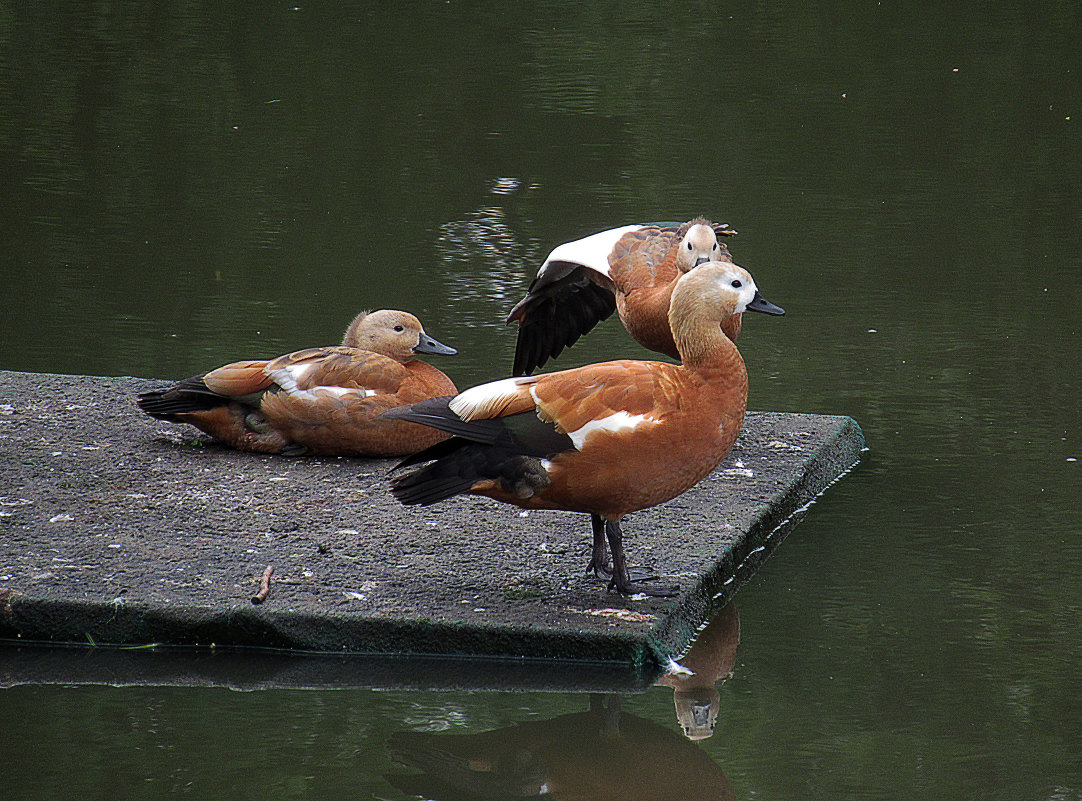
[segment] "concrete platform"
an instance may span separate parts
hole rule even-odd
[[[524,668],[573,660],[581,676],[597,670],[600,684],[612,686],[613,668],[651,680],[669,657],[684,654],[702,625],[737,591],[801,518],[812,500],[858,461],[865,442],[858,424],[848,417],[751,412],[731,457],[699,486],[665,505],[629,516],[625,526],[629,559],[683,588],[678,599],[628,600],[609,592],[585,570],[590,536],[587,516],[556,512],[525,512],[483,498],[459,498],[431,508],[404,508],[389,496],[385,479],[394,461],[334,458],[284,458],[234,452],[214,444],[194,429],[153,420],[135,408],[135,394],[166,383],[156,380],[0,372],[0,639],[0,684],[25,680],[25,666],[57,662],[29,642],[93,644],[183,646],[295,649],[333,654],[396,654],[376,671],[424,669],[431,658],[515,658]],[[252,603],[266,567],[274,567],[266,602]],[[100,659],[148,664],[147,651]]]

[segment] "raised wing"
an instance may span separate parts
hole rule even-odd
[[[608,276],[587,267],[569,262],[549,262],[531,285],[527,294],[509,313],[507,323],[518,321],[519,327],[512,375],[528,375],[572,345],[584,334],[612,315],[616,308],[614,288]]]
[[[629,225],[597,233],[556,247],[545,260],[524,297],[509,313],[507,323],[518,322],[520,326],[512,375],[528,374],[559,354],[615,311],[615,288],[609,275],[610,254],[617,241],[629,232],[639,229],[640,225]]]

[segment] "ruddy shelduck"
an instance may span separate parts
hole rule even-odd
[[[628,333],[644,347],[679,359],[668,316],[670,299],[677,280],[683,274],[708,261],[733,261],[726,247],[717,238],[737,233],[725,225],[697,218],[683,224],[669,223],[623,226],[560,245],[547,256],[523,299],[510,311],[506,323],[519,322],[513,375],[528,375],[562,352],[616,310]],[[723,330],[734,342],[740,330],[741,317],[738,312],[723,323]]]
[[[675,588],[634,584],[626,563],[620,523],[624,515],[667,501],[698,483],[728,454],[740,430],[745,413],[748,385],[745,365],[733,341],[721,332],[721,323],[747,310],[779,315],[784,311],[762,298],[749,272],[729,262],[710,262],[680,276],[673,292],[668,315],[682,365],[636,360],[615,361],[532,377],[513,377],[474,387],[452,398],[438,398],[385,413],[384,418],[419,422],[452,434],[452,438],[403,461],[400,466],[429,463],[391,479],[392,493],[405,504],[430,504],[463,492],[483,495],[528,509],[555,509],[590,513],[593,521],[593,553],[588,568],[621,593],[674,594]]]
[[[700,629],[690,650],[677,661],[670,658],[664,675],[657,680],[655,684],[671,687],[674,691],[674,703],[677,719],[689,740],[702,740],[713,735],[720,708],[720,695],[715,685],[732,676],[740,640],[740,621],[736,606],[730,602],[712,617],[705,628]]]
[[[415,358],[416,354],[453,354],[457,351],[428,336],[416,316],[396,309],[359,313],[348,327],[341,346],[310,348],[268,360],[235,362],[186,380],[168,389],[140,394],[138,406],[155,418],[193,425],[224,443],[240,450],[291,455],[311,454],[324,455],[401,456],[417,452],[447,438],[446,434],[412,423],[379,419],[382,412],[433,397],[458,392],[453,382],[440,370]]]

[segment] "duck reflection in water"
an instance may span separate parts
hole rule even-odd
[[[591,696],[589,710],[542,721],[530,721],[479,734],[454,734],[431,732],[398,732],[389,739],[388,747],[392,760],[422,773],[384,776],[388,782],[402,792],[434,801],[466,801],[470,799],[504,799],[540,796],[588,801],[717,801],[736,798],[731,785],[719,766],[693,741],[711,736],[718,712],[718,695],[713,682],[731,675],[739,634],[739,619],[731,603],[704,629],[692,650],[685,655],[679,676],[667,676],[657,683],[673,687],[677,713],[686,737],[671,728],[621,710],[621,696]]]
[[[713,734],[720,707],[720,696],[716,685],[732,675],[740,639],[740,623],[736,605],[730,602],[716,614],[700,633],[690,650],[656,683],[673,688],[676,716],[687,737],[692,740],[706,739]]]

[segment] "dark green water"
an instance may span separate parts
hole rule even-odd
[[[1082,464],[1082,54],[1082,6],[1072,2],[966,6],[882,1],[837,3],[790,12],[774,4],[524,4],[497,11],[472,3],[268,5],[255,13],[214,4],[0,4],[0,269],[3,281],[0,369],[180,378],[231,361],[332,342],[360,307],[406,307],[462,355],[438,362],[462,387],[506,374],[514,342],[501,320],[552,245],[615,224],[707,214],[741,231],[729,248],[787,317],[747,319],[740,345],[751,374],[751,408],[850,414],[862,424],[871,449],[859,469],[831,490],[737,599],[743,631],[734,676],[720,686],[721,713],[714,737],[672,752],[684,776],[701,775],[703,755],[725,777],[703,795],[692,780],[672,780],[672,796],[759,798],[1082,799]],[[586,695],[82,687],[21,687],[0,692],[0,797],[410,798],[388,775],[417,773],[392,762],[387,744],[403,730],[477,734],[512,726],[524,753],[542,745],[551,722],[587,709]],[[624,712],[662,731],[638,762],[657,760],[678,734],[669,688],[626,697]],[[560,367],[641,353],[614,320],[576,346]],[[494,797],[491,784],[462,791],[414,790],[432,799]],[[583,797],[635,796],[611,779]]]

